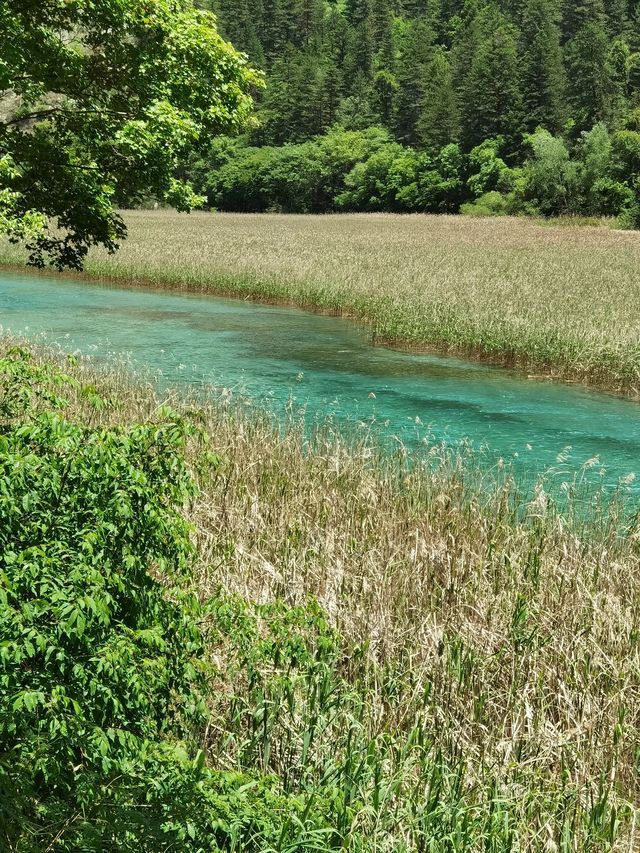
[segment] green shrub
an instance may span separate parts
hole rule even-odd
[[[578,191],[578,166],[571,160],[569,151],[563,140],[553,136],[546,130],[540,129],[526,139],[532,153],[525,167],[526,185],[524,192],[525,199],[530,202],[545,215],[555,215],[570,212],[572,201]]]
[[[481,196],[493,191],[501,193],[507,193],[513,189],[514,170],[510,169],[499,155],[500,150],[504,145],[503,136],[486,140],[470,152],[469,161],[471,176],[467,179],[467,184],[472,194],[477,197]]]
[[[357,163],[345,178],[345,190],[336,197],[336,205],[342,209],[360,211],[381,211],[398,209],[397,198],[398,187],[395,180],[396,164],[406,154],[402,146],[390,142],[363,162]]]
[[[264,850],[278,838],[305,837],[297,800],[280,796],[275,778],[210,770],[199,747],[208,679],[197,602],[185,590],[192,554],[188,527],[180,511],[194,490],[182,453],[192,429],[171,410],[160,411],[155,422],[120,428],[95,428],[66,419],[62,394],[67,390],[85,394],[97,409],[104,403],[92,388],[82,389],[57,369],[39,367],[20,349],[0,361],[0,847],[14,851],[157,851],[173,849],[206,850]]]
[[[451,144],[444,147],[435,158],[425,154],[416,158],[412,175],[407,171],[402,186],[398,187],[397,198],[406,211],[440,213],[457,213],[461,203],[469,198],[465,183],[466,159],[458,144]]]
[[[462,204],[460,211],[463,215],[483,217],[488,216],[504,216],[509,214],[509,204],[507,198],[496,191],[492,191],[484,194],[471,203]]]

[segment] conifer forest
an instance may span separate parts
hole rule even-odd
[[[216,14],[221,33],[247,54],[252,65],[263,71],[267,86],[256,92],[257,107],[253,128],[240,140],[216,140],[205,155],[194,156],[184,169],[212,208],[241,211],[320,212],[335,211],[462,212],[484,214],[618,216],[626,227],[636,227],[640,217],[638,181],[640,170],[640,4],[635,0],[348,0],[201,0]]]

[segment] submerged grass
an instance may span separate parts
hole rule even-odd
[[[192,447],[191,464],[199,483],[199,495],[187,509],[197,546],[196,587],[206,606],[207,649],[219,673],[210,699],[212,720],[201,740],[213,767],[274,773],[281,791],[302,798],[304,814],[326,815],[327,826],[286,850],[419,851],[632,851],[638,849],[640,702],[640,528],[635,521],[622,534],[615,503],[585,524],[585,535],[569,530],[542,493],[524,507],[507,480],[491,492],[476,490],[466,465],[443,453],[440,465],[409,466],[402,453],[385,458],[369,443],[348,446],[328,429],[311,439],[293,428],[283,434],[271,420],[214,399],[211,403],[175,397],[172,404],[207,430],[219,459],[215,466],[203,465],[199,447]],[[152,419],[159,405],[152,388],[115,371],[98,373],[87,363],[71,367],[80,384],[70,406],[73,416],[94,424],[142,422]]]
[[[88,275],[279,301],[355,316],[369,322],[376,340],[411,347],[424,347],[482,357],[539,374],[583,382],[636,396],[640,394],[640,245],[638,233],[581,227],[545,226],[522,219],[476,219],[448,216],[351,215],[307,216],[217,214],[180,215],[165,211],[126,213],[130,236],[115,257],[93,252],[86,267]],[[12,247],[3,247],[0,259],[6,263],[21,261]]]

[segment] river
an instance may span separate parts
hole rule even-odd
[[[204,387],[211,385],[264,407],[284,418],[293,411],[303,411],[309,424],[329,418],[347,430],[368,429],[395,447],[397,438],[408,447],[467,441],[482,453],[483,465],[508,463],[517,475],[529,480],[546,471],[551,482],[568,481],[587,464],[588,478],[614,489],[623,480],[627,489],[638,490],[640,470],[640,404],[573,385],[528,379],[517,372],[456,358],[403,352],[371,344],[369,331],[360,324],[339,318],[245,301],[157,290],[129,289],[70,279],[4,273],[0,273],[0,328],[6,332],[61,345],[65,350],[103,358],[126,356],[132,367],[152,370],[162,385]]]

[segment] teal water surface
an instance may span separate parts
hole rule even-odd
[[[367,330],[354,322],[302,311],[210,296],[105,286],[76,280],[1,273],[0,278],[0,327],[5,331],[62,345],[66,350],[99,357],[126,355],[133,365],[153,369],[165,385],[217,386],[264,405],[281,416],[300,406],[309,422],[330,416],[345,425],[366,424],[383,438],[396,437],[409,447],[429,442],[470,440],[490,466],[504,460],[527,479],[548,470],[552,479],[567,481],[587,463],[588,476],[613,488],[622,480],[635,492],[640,475],[640,404],[571,385],[532,380],[507,370],[458,359],[401,352],[372,345]]]

